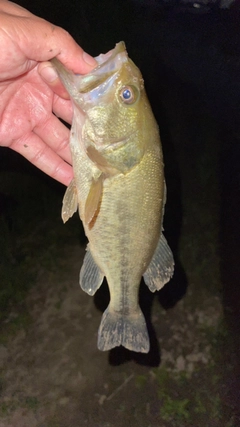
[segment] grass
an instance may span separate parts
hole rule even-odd
[[[26,406],[30,409],[35,410],[38,408],[39,404],[39,402],[37,398],[33,396],[27,396],[25,400],[25,402]]]
[[[38,409],[39,405],[39,400],[34,396],[25,396],[18,400],[19,399],[13,399],[9,401],[1,403],[0,408],[0,415],[1,417],[5,417],[10,413],[17,409],[20,406],[29,410],[35,411]]]
[[[190,420],[189,405],[190,400],[186,398],[184,399],[173,399],[169,396],[165,396],[164,403],[161,408],[160,411],[161,416],[163,420],[167,421],[180,422],[184,422]]]
[[[224,380],[222,367],[224,362],[222,352],[223,348],[226,343],[226,325],[221,319],[217,327],[211,327],[208,325],[201,325],[201,332],[211,348],[212,361],[205,365],[200,364],[195,366],[193,373],[190,378],[187,371],[176,372],[165,365],[162,365],[158,368],[153,369],[153,373],[155,378],[160,408],[159,409],[159,414],[162,420],[170,423],[170,427],[191,427],[196,424],[196,420],[198,420],[198,425],[204,425],[207,427],[219,427],[220,425],[233,426],[233,422],[231,419],[230,408],[223,406],[222,396]],[[144,383],[144,379],[136,377],[136,385]],[[225,364],[223,369],[227,370]]]
[[[145,387],[147,380],[147,376],[145,375],[137,375],[135,378],[135,383],[136,387],[141,389]]]
[[[158,388],[158,395],[160,403],[160,415],[162,420],[170,422],[173,427],[182,425],[189,427],[195,424],[197,418],[199,425],[213,426],[220,425],[214,423],[223,419],[221,400],[218,388],[219,385],[212,381],[213,375],[212,368],[202,369],[196,372],[194,378],[189,379],[186,374],[185,378],[182,372],[180,377],[168,371],[164,366],[155,371]]]

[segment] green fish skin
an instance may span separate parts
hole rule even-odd
[[[162,233],[162,225],[166,193],[163,160],[159,130],[145,92],[143,79],[139,70],[127,55],[124,42],[119,42],[113,50],[96,58],[98,65],[90,74],[82,76],[75,75],[64,67],[55,57],[52,61],[73,102],[74,112],[70,140],[74,175],[74,179],[66,191],[63,201],[62,218],[65,223],[78,208],[89,242],[80,275],[80,287],[91,296],[101,285],[106,276],[110,293],[110,303],[103,315],[98,334],[98,348],[103,351],[121,345],[132,351],[147,353],[149,349],[149,339],[145,319],[139,305],[139,287],[142,276],[149,289],[153,292],[162,288],[172,277],[174,269],[174,262],[172,253]]]

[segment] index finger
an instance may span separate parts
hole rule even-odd
[[[22,138],[17,140],[12,143],[11,148],[22,155],[37,167],[50,176],[55,179],[67,186],[68,186],[73,177],[73,171],[71,166],[67,163],[50,147],[35,133],[32,132]]]
[[[33,14],[19,5],[6,1],[2,1],[0,11],[4,12],[3,29],[10,38],[16,42],[28,60],[40,62],[49,60],[56,57],[68,68],[77,73],[84,74],[88,72],[97,65],[96,60],[84,51],[75,41],[67,31]],[[33,66],[30,62],[29,66]]]
[[[26,55],[31,59],[39,62],[48,61],[54,57],[57,57],[64,65],[75,73],[85,74],[94,68],[97,64],[96,60],[83,50],[75,41],[67,31],[48,22],[38,17],[38,27],[31,20],[27,29],[29,32],[29,39],[38,40],[37,48],[35,43],[30,43],[26,46],[23,47]]]

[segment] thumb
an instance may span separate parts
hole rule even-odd
[[[61,82],[55,69],[50,62],[43,62],[38,65],[38,73],[39,73],[41,77],[53,91],[55,93],[59,96],[64,99],[69,99],[70,97],[68,93]]]

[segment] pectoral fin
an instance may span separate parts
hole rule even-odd
[[[80,280],[79,280],[81,288],[87,293],[92,296],[93,295],[94,295],[98,288],[101,286],[104,276],[103,274],[95,262],[89,249],[87,249],[86,256],[85,254],[83,265],[80,272]]]
[[[114,176],[115,175],[120,173],[121,171],[114,167],[99,151],[92,146],[87,147],[87,154],[91,161],[97,166],[99,170],[103,172],[106,177]]]
[[[63,222],[66,223],[71,216],[77,211],[78,203],[77,195],[77,191],[75,183],[75,180],[73,179],[67,189],[64,196],[63,200],[63,204],[61,214]]]
[[[165,238],[161,232],[161,235],[156,249],[152,259],[146,271],[143,276],[145,282],[151,291],[154,292],[161,289],[170,279],[172,277],[174,270],[174,261],[172,253]]]
[[[86,200],[85,207],[85,221],[87,225],[91,228],[93,226],[98,214],[100,207],[102,196],[103,188],[103,184],[104,178],[101,174],[97,180],[92,179],[92,183]]]

